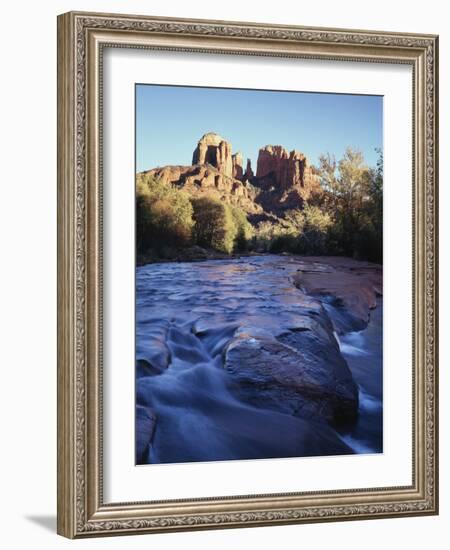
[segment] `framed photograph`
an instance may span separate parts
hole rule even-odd
[[[58,533],[70,538],[156,532],[436,514],[438,510],[437,357],[437,197],[438,37],[428,35],[72,12],[58,17]]]

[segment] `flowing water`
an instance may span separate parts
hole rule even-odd
[[[302,264],[301,258],[271,255],[199,262],[149,264],[136,269],[136,315],[137,403],[154,411],[157,419],[152,441],[140,463],[160,463],[323,455],[382,452],[382,303],[373,311],[368,327],[360,332],[341,335],[338,339],[340,348],[359,387],[359,415],[355,425],[337,429],[320,419],[303,418],[243,401],[234,390],[230,375],[223,367],[224,351],[233,337],[243,332],[258,336],[277,337],[287,330],[300,330],[306,312],[313,316],[328,311],[320,301],[295,287],[291,279]]]
[[[383,452],[383,406],[382,345],[382,300],[378,299],[376,308],[372,310],[369,324],[365,330],[357,332],[351,332],[341,337],[340,346],[341,352],[345,358],[359,387],[359,413],[356,425],[344,432],[343,439],[358,452],[364,453],[371,452]]]

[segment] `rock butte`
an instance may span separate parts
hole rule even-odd
[[[194,196],[208,195],[238,207],[248,214],[250,220],[263,219],[265,215],[282,215],[285,210],[299,208],[313,195],[322,193],[317,173],[304,154],[296,150],[290,151],[279,145],[266,145],[259,150],[255,176],[249,158],[244,171],[243,164],[243,157],[241,152],[232,153],[232,144],[216,133],[210,132],[202,136],[193,152],[192,166],[178,166],[172,165],[151,169],[147,173],[184,190]]]
[[[218,169],[218,171],[225,175],[225,176],[232,177],[233,173],[233,161],[231,152],[232,148],[230,143],[217,134],[213,133],[207,133],[200,139],[196,148],[193,154],[192,164],[210,164]]]

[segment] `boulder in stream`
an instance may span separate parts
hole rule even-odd
[[[346,363],[339,350],[338,344],[320,336],[315,332],[307,330],[289,331],[277,338],[255,336],[243,333],[231,341],[226,350],[224,360],[224,367],[232,376],[231,390],[244,400],[258,407],[271,409],[301,417],[327,421],[334,424],[350,422],[356,418],[358,409],[358,388]]]

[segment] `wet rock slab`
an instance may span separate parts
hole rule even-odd
[[[240,398],[256,406],[267,408],[305,418],[321,419],[336,424],[353,421],[356,417],[358,409],[358,389],[333,337],[323,337],[312,331],[312,327],[284,333],[278,339],[259,336],[255,337],[245,333],[232,340],[225,351],[224,368],[232,375],[233,381],[232,391],[236,392]]]
[[[355,260],[349,258],[332,257],[319,260],[312,258],[303,258],[297,271],[293,276],[293,282],[300,289],[323,300],[330,306],[329,313],[335,325],[335,329],[340,333],[361,330],[366,327],[370,316],[370,310],[376,307],[376,299],[383,294],[382,266],[376,264]]]

